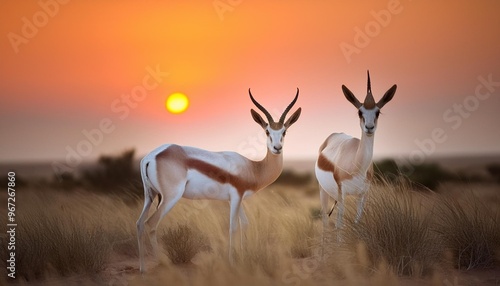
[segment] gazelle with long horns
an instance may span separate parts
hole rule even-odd
[[[381,100],[376,103],[373,97],[371,89],[370,76],[368,71],[367,96],[362,104],[345,85],[342,85],[343,93],[347,100],[357,108],[362,132],[361,139],[351,137],[343,133],[334,133],[329,136],[320,147],[319,154],[315,167],[316,177],[319,183],[320,189],[321,212],[323,223],[323,240],[325,237],[325,231],[328,225],[328,218],[337,203],[339,203],[336,228],[342,228],[342,220],[344,209],[344,200],[347,195],[354,195],[358,197],[356,222],[360,219],[362,214],[365,200],[365,196],[369,188],[369,178],[372,174],[371,166],[373,153],[374,137],[381,108],[392,99],[398,86],[394,85],[383,95]],[[333,198],[336,201],[327,216],[327,212],[329,197]]]
[[[193,147],[181,146],[173,144],[166,144],[154,150],[144,157],[141,162],[141,174],[144,186],[145,200],[142,212],[137,222],[137,231],[140,261],[140,271],[145,272],[144,255],[144,230],[148,226],[152,246],[155,254],[158,250],[156,230],[160,221],[182,197],[189,199],[204,199],[225,200],[229,201],[230,207],[229,240],[229,258],[232,262],[232,235],[238,229],[237,221],[239,217],[239,227],[248,223],[244,210],[241,205],[242,199],[264,188],[276,180],[281,173],[284,159],[282,154],[285,134],[288,128],[299,119],[301,108],[299,108],[285,121],[286,116],[297,100],[299,93],[298,88],[295,97],[282,114],[278,122],[274,120],[268,111],[254,99],[249,89],[250,98],[257,108],[263,112],[266,117],[267,121],[262,118],[255,110],[251,109],[251,114],[254,120],[265,130],[267,137],[267,155],[260,161],[254,161],[234,152],[211,152]],[[158,206],[154,213],[148,218],[149,209],[157,196]]]

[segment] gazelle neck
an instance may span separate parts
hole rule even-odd
[[[356,154],[355,159],[355,163],[357,167],[362,174],[366,173],[371,164],[373,155],[374,135],[370,136],[367,136],[364,131],[362,133],[361,139]]]
[[[258,182],[259,189],[263,188],[274,182],[278,178],[282,171],[283,165],[283,157],[282,153],[278,154],[273,154],[268,148],[266,155],[261,161],[255,161],[255,175]]]

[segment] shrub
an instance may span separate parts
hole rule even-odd
[[[500,164],[491,164],[487,166],[487,170],[492,178],[497,182],[500,183]]]
[[[412,187],[416,187],[420,184],[434,191],[440,184],[446,181],[458,180],[458,177],[444,169],[439,164],[431,163],[404,165],[398,165],[394,159],[385,159],[385,160],[374,162],[374,167],[375,177],[393,183],[401,181],[401,175],[405,175],[413,183],[417,183]]]
[[[478,268],[485,268],[492,267],[496,259],[495,255],[495,251],[500,249],[500,231],[498,215],[492,211],[486,206],[474,195],[468,195],[466,201],[462,201],[449,197],[440,196],[435,215],[436,223],[435,230],[444,242],[447,249],[452,255],[452,263],[455,268],[468,270]]]
[[[374,162],[373,165],[374,173],[377,178],[383,178],[388,180],[391,182],[393,182],[395,178],[398,178],[400,173],[399,167],[395,160],[391,159],[385,159],[383,160]]]
[[[123,152],[122,154],[116,156],[102,155],[99,157],[97,165],[94,169],[90,169],[83,172],[83,181],[89,188],[91,190],[109,194],[112,193],[129,198],[133,199],[142,194],[142,182],[138,168],[134,166],[134,158],[135,150],[131,149]]]
[[[358,254],[360,247],[365,249],[366,257],[358,257],[358,259],[367,260],[363,264],[371,270],[384,263],[398,275],[413,275],[417,276],[429,274],[440,264],[441,248],[436,239],[436,235],[430,230],[431,222],[429,218],[419,206],[417,199],[410,192],[407,185],[400,184],[395,186],[384,185],[378,186],[370,192],[367,204],[361,219],[357,224],[353,220],[353,214],[346,216],[345,229],[340,231],[341,238],[346,240],[347,247]],[[349,212],[354,213],[354,209]]]
[[[312,178],[312,174],[310,173],[305,173],[301,174],[294,172],[295,171],[285,169],[276,180],[274,183],[277,184],[289,185],[294,186],[303,186],[308,184],[313,180]]]
[[[198,231],[194,231],[187,225],[183,224],[181,225],[177,225],[177,227],[166,230],[161,237],[161,241],[162,241],[168,256],[174,264],[188,263],[195,255],[201,251],[210,249],[207,239]]]

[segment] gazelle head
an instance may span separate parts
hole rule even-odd
[[[371,90],[370,76],[368,72],[367,94],[363,103],[360,102],[348,88],[344,85],[342,85],[342,89],[345,96],[347,100],[353,104],[358,110],[358,114],[360,119],[360,125],[363,132],[368,136],[373,136],[375,132],[377,125],[377,120],[379,116],[381,108],[392,99],[397,89],[397,85],[393,85],[383,96],[379,102],[375,103]]]
[[[267,119],[267,123],[255,110],[251,109],[251,113],[254,120],[256,122],[265,130],[267,137],[267,146],[268,150],[275,154],[281,154],[284,142],[284,136],[286,135],[286,131],[291,125],[297,121],[299,117],[301,112],[301,108],[299,108],[285,121],[286,116],[295,103],[298,97],[299,93],[299,89],[297,87],[297,92],[295,97],[291,103],[287,107],[281,116],[278,122],[275,122],[269,112],[260,104],[254,99],[249,88],[249,94],[252,101],[256,106],[259,109],[263,112]]]

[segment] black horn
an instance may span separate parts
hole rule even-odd
[[[273,122],[274,122],[274,120],[268,111],[260,104],[255,100],[251,93],[250,88],[249,89],[249,94],[252,101],[258,109],[262,111],[265,115],[268,120],[269,124]]]
[[[367,70],[368,79],[367,86],[367,94],[370,93],[371,93],[371,84],[369,70]]]
[[[283,124],[285,120],[287,114],[293,106],[297,100],[298,98],[299,92],[299,88],[297,88],[297,92],[294,99],[293,100],[288,106],[285,110],[281,116],[278,122]]]

